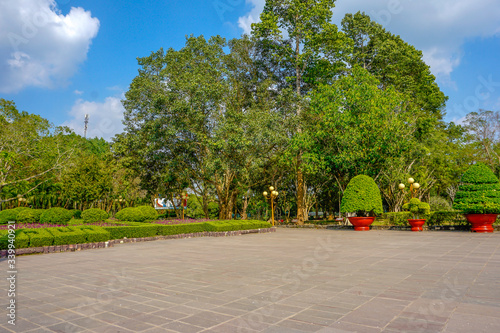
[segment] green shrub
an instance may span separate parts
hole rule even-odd
[[[0,224],[6,224],[10,221],[17,221],[18,219],[18,214],[23,211],[28,210],[31,208],[23,207],[17,207],[17,208],[0,211]]]
[[[144,222],[156,220],[158,216],[157,212],[153,207],[147,206],[140,206],[138,207],[131,207],[123,209],[116,213],[115,217],[120,220],[123,221]]]
[[[157,235],[158,225],[147,224],[139,226],[124,226],[102,227],[110,233],[111,239],[120,239],[125,237],[132,238],[153,237]]]
[[[55,227],[53,228],[46,228],[45,230],[51,234],[54,238],[53,246],[54,245],[76,244],[85,243],[86,239],[85,233],[78,229],[71,229],[68,227]]]
[[[343,195],[341,202],[341,213],[351,213],[356,212],[356,216],[373,216],[382,214],[383,210],[382,204],[382,200],[379,188],[371,177],[364,175],[359,175],[351,179]]]
[[[158,232],[157,230],[158,235],[171,235],[180,234],[197,233],[207,231],[207,227],[206,223],[192,223],[188,224],[166,225],[158,225]]]
[[[11,244],[8,239],[12,240],[15,247],[15,249],[26,248],[29,246],[29,238],[26,234],[22,233],[23,229],[19,229],[9,233],[9,231],[7,230],[0,230],[0,250],[4,250],[9,249],[9,244]],[[10,236],[9,238],[9,234],[13,234]]]
[[[411,217],[411,213],[409,212],[389,212],[384,214],[384,218],[388,220],[389,224],[389,225],[400,226],[407,226],[409,225],[408,221]]]
[[[106,220],[109,216],[109,214],[105,211],[101,209],[97,208],[93,208],[85,210],[80,214],[83,219],[85,223],[93,223]]]
[[[431,213],[430,217],[428,218],[426,222],[429,226],[440,225],[450,224],[451,225],[466,225],[467,222],[463,215],[461,211],[436,211]]]
[[[451,205],[448,201],[448,200],[443,197],[439,196],[431,196],[429,199],[429,204],[432,212],[433,211],[452,211],[452,209]]]
[[[58,207],[54,207],[44,211],[41,215],[40,218],[40,222],[43,223],[50,223],[65,224],[66,224],[66,226],[73,216],[72,212],[66,209]]]
[[[82,217],[82,211],[80,210],[75,210],[71,211],[73,212],[73,218],[77,219],[81,219]]]
[[[40,220],[41,214],[45,211],[41,209],[27,209],[19,212],[18,216],[17,214],[17,219],[18,223],[36,223],[40,222]]]
[[[428,203],[422,202],[417,198],[412,198],[408,203],[404,204],[402,208],[407,211],[411,212],[413,216],[413,219],[426,218],[430,215],[430,206]]]
[[[458,191],[455,196],[455,200],[453,204],[453,208],[461,211],[466,214],[500,214],[500,184],[497,177],[494,174],[489,167],[482,163],[477,163],[477,164],[470,166],[461,179],[462,184],[459,187]]]
[[[103,228],[98,226],[78,226],[76,227],[68,227],[69,229],[74,230],[79,230],[85,234],[86,241],[84,241],[90,243],[99,242],[103,242],[107,241],[111,239],[111,237],[110,233]]]
[[[37,247],[53,245],[54,240],[54,236],[47,231],[48,230],[41,228],[37,228],[39,229],[22,229],[21,231],[29,237],[29,247]]]

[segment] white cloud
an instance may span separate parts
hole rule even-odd
[[[17,92],[27,87],[32,86],[50,88],[66,84],[68,79],[77,71],[79,64],[86,60],[88,50],[92,40],[97,34],[100,24],[98,19],[92,17],[90,12],[80,8],[72,8],[67,15],[62,15],[58,9],[55,0],[21,0],[9,1],[0,1],[0,66],[0,92],[5,93]]]
[[[103,103],[86,101],[82,99],[77,100],[69,113],[72,119],[61,125],[71,127],[77,134],[84,135],[84,118],[87,113],[89,115],[89,119],[87,133],[87,138],[101,137],[107,140],[111,139],[116,134],[123,132],[123,126],[122,122],[123,118],[124,108],[119,97],[107,97]]]
[[[78,90],[74,90],[74,94],[79,95],[81,95],[85,92]]]
[[[394,34],[399,35],[406,41],[423,51],[425,62],[430,65],[433,73],[443,82],[448,82],[450,73],[460,64],[463,44],[469,39],[480,37],[490,37],[500,34],[500,1],[496,0],[418,0],[388,0],[384,1],[362,0],[337,0],[333,13],[334,23],[339,25],[345,14],[363,11]],[[245,0],[255,6],[248,14],[239,18],[239,27],[248,34],[251,30],[251,23],[257,22],[266,0]]]

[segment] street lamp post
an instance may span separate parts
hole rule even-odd
[[[420,184],[415,182],[415,180],[411,177],[407,180],[410,185],[410,190],[409,188],[410,195],[410,199],[413,198],[417,191],[420,187]],[[400,183],[398,187],[403,192],[403,196],[405,194],[404,189],[405,189],[405,185],[402,183]]]
[[[271,203],[272,222],[273,227],[274,225],[274,200],[278,195],[279,194],[277,190],[276,192],[273,186],[270,186],[269,189],[270,192],[269,195],[267,191],[262,192],[264,193],[263,194],[266,199],[270,199]]]

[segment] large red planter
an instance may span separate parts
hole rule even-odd
[[[471,232],[488,233],[492,233],[494,230],[492,225],[496,220],[498,214],[465,214],[466,218],[471,225]]]
[[[354,230],[359,231],[366,231],[370,230],[370,226],[373,222],[375,219],[375,217],[348,217],[350,223],[354,226]]]
[[[423,230],[422,226],[424,225],[426,220],[424,219],[408,219],[408,221],[412,228],[410,229],[413,231],[423,231]]]

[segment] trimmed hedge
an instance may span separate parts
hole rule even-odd
[[[103,242],[107,241],[111,239],[111,237],[110,233],[103,228],[98,226],[88,226],[82,225],[84,226],[68,227],[68,229],[73,230],[79,230],[84,233],[85,237],[85,242],[90,243],[99,242]]]
[[[14,231],[15,237],[14,244],[16,249],[19,248],[24,248],[28,247],[29,243],[29,238],[26,234],[22,233],[22,229],[19,229]],[[9,234],[8,230],[0,230],[0,249],[3,250],[8,249],[9,241]],[[12,240],[12,235],[11,238]]]
[[[83,219],[85,223],[93,223],[102,221],[106,220],[109,216],[109,214],[105,211],[101,209],[97,208],[93,208],[85,210],[80,214]]]
[[[460,185],[453,204],[453,208],[467,214],[500,214],[500,193],[499,188],[500,184],[498,179],[489,167],[482,163],[477,163],[477,164],[470,166],[461,179],[462,184]]]
[[[157,219],[158,215],[156,209],[150,206],[141,206],[137,207],[133,207],[125,208],[116,213],[115,217],[121,221],[144,222],[153,221]]]
[[[389,212],[384,214],[384,218],[388,220],[389,221],[389,225],[402,226],[407,226],[409,225],[408,221],[411,217],[412,216],[410,212]]]
[[[24,211],[29,210],[31,209],[27,207],[16,207],[18,208],[9,209],[0,211],[0,224],[6,224],[10,221],[17,221],[18,219],[18,214],[19,214]]]
[[[124,226],[102,227],[111,234],[111,239],[121,239],[125,237],[130,238],[134,238],[153,237],[157,235],[158,225],[154,224],[147,224],[140,226]]]
[[[364,175],[358,175],[351,179],[347,186],[342,198],[340,211],[343,213],[352,213],[356,212],[356,216],[373,216],[382,214],[383,212],[382,200],[379,188],[375,182],[371,177]]]
[[[468,223],[461,211],[436,211],[431,213],[430,217],[428,218],[426,222],[429,226],[449,224],[454,225],[467,225]]]
[[[208,223],[192,223],[190,224],[167,225],[158,225],[157,234],[160,235],[169,235],[182,234],[195,233],[207,231],[213,231],[208,229],[209,225]]]
[[[41,215],[40,218],[40,223],[52,223],[65,224],[66,224],[66,226],[73,216],[73,212],[70,211],[66,209],[59,207],[55,207],[44,211]]]
[[[53,237],[53,245],[77,244],[84,243],[86,242],[86,236],[83,231],[79,229],[75,229],[68,227],[56,227],[52,228],[46,228],[45,230],[50,233]]]
[[[45,229],[41,228],[37,229],[21,229],[20,231],[29,237],[29,246],[27,247],[36,247],[52,245],[54,241],[54,236]],[[17,239],[17,234],[16,237]]]
[[[27,209],[19,212],[17,216],[17,222],[20,223],[38,223],[42,214],[45,211],[42,209]]]

